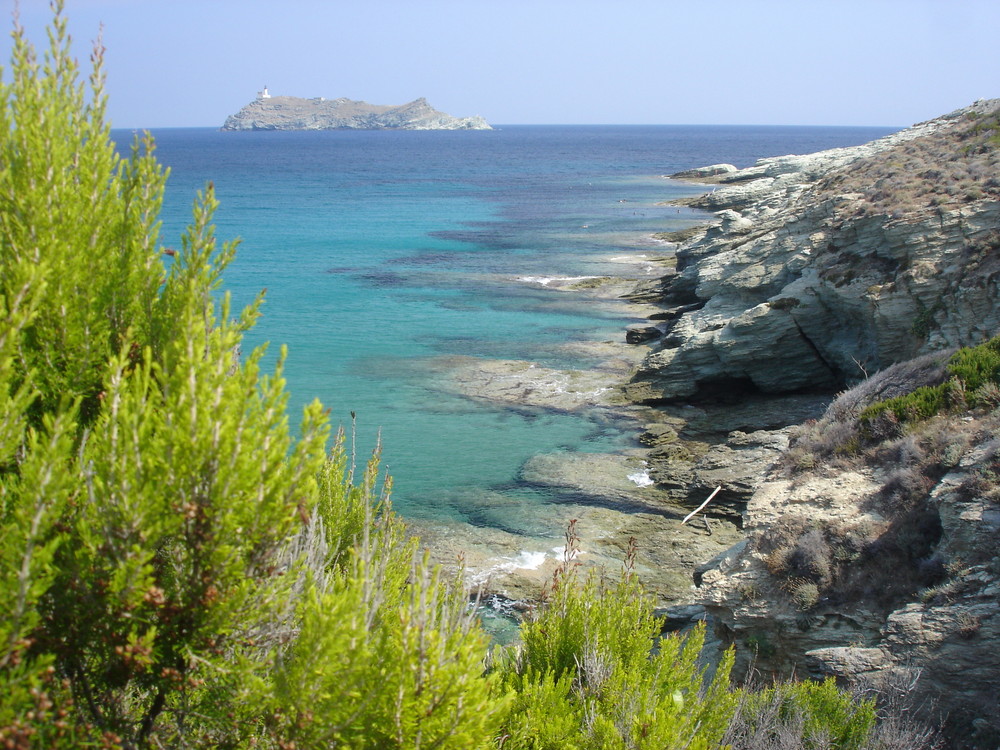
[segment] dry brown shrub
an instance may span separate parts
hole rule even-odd
[[[1000,182],[995,178],[1000,171],[1000,150],[998,146],[996,125],[998,114],[994,111],[955,120],[933,134],[908,141],[868,158],[855,161],[846,168],[822,180],[816,189],[819,200],[845,193],[859,193],[865,197],[861,203],[852,207],[853,216],[884,215],[903,221],[918,221],[929,208],[947,210],[970,202],[1000,199]],[[845,220],[853,217],[841,216]]]

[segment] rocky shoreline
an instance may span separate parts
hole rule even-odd
[[[688,602],[694,594],[693,580],[699,565],[718,556],[741,539],[740,503],[745,503],[762,472],[788,443],[782,429],[792,422],[820,415],[828,399],[813,396],[759,399],[740,404],[707,404],[648,405],[629,396],[631,378],[653,349],[646,341],[629,339],[628,332],[616,341],[587,341],[568,344],[573,353],[595,363],[586,370],[559,370],[525,360],[487,360],[462,356],[439,357],[426,365],[435,368],[434,382],[445,392],[513,409],[582,412],[639,436],[636,445],[617,454],[538,454],[523,465],[518,482],[525,488],[556,494],[565,501],[544,506],[549,524],[564,527],[575,520],[582,547],[581,562],[613,576],[620,569],[631,539],[637,540],[636,570],[661,607]],[[562,546],[548,537],[534,536],[517,523],[505,528],[505,517],[518,506],[500,495],[465,500],[483,505],[482,514],[469,511],[482,525],[419,521],[409,522],[435,560],[452,569],[460,560],[468,584],[480,597],[507,612],[533,606],[562,558]],[[644,244],[657,252],[618,256],[621,275],[583,278],[525,278],[518,281],[541,286],[555,294],[585,295],[594,304],[656,322],[664,308],[650,300],[651,281],[674,269],[673,243],[646,237]],[[716,487],[723,489],[697,521],[682,526],[682,519]]]
[[[657,285],[665,312],[650,353],[623,391],[627,398],[671,411],[687,401],[718,410],[708,431],[718,436],[723,423],[736,430],[703,450],[681,483],[687,491],[727,483],[743,525],[744,539],[695,570],[696,589],[685,604],[665,609],[671,628],[709,620],[717,649],[736,647],[738,671],[837,677],[842,683],[902,686],[921,704],[924,717],[943,724],[955,747],[995,747],[1000,738],[996,715],[1000,668],[994,645],[1000,634],[1000,513],[997,509],[998,400],[906,430],[892,428],[876,439],[856,426],[861,408],[888,396],[912,391],[955,348],[978,345],[1000,333],[1000,101],[991,99],[859,147],[765,160],[746,170],[719,164],[673,177],[704,183],[707,191],[683,202],[715,213],[713,223],[679,237],[676,270]],[[737,427],[742,410],[776,409],[783,418],[757,432]],[[660,487],[671,488],[679,468],[669,455],[666,464],[649,472]],[[675,432],[667,417],[658,433],[670,440]],[[741,477],[738,468],[742,456],[753,457]],[[796,397],[798,413],[784,411]],[[851,388],[829,405],[834,392]]]
[[[736,647],[739,667],[777,675],[835,676],[846,683],[904,684],[942,715],[951,713],[956,747],[994,746],[1000,735],[996,714],[1000,667],[993,645],[1000,634],[1000,526],[997,410],[957,416],[864,448],[855,420],[861,407],[925,377],[926,364],[889,366],[983,342],[1000,331],[1000,100],[992,99],[855,148],[762,160],[746,170],[720,164],[672,176],[705,184],[705,193],[682,202],[711,213],[704,224],[662,236],[661,274],[646,274],[624,290],[621,280],[586,280],[596,302],[634,304],[648,320],[630,327],[625,341],[588,344],[599,364],[585,372],[558,371],[526,362],[451,361],[443,368],[442,387],[476,400],[554,410],[595,409],[632,424],[642,444],[620,455],[538,455],[521,470],[524,484],[569,491],[574,503],[565,513],[583,532],[583,562],[616,571],[632,536],[639,542],[637,570],[674,629],[708,619],[715,649]],[[559,560],[559,547],[527,556],[513,533],[509,555],[497,561],[444,529],[420,530],[441,561],[463,555],[468,580],[497,602],[532,600]],[[717,486],[721,490],[706,512],[713,526],[680,521]],[[555,293],[580,289],[578,279],[541,282]]]
[[[523,466],[518,481],[527,491],[554,492],[565,501],[544,507],[550,524],[563,527],[576,519],[583,550],[581,562],[612,573],[620,569],[631,537],[640,540],[637,568],[649,588],[664,605],[689,595],[693,570],[698,563],[714,556],[740,538],[737,524],[731,514],[714,522],[710,535],[703,524],[679,525],[687,511],[680,493],[658,486],[650,475],[656,468],[656,445],[640,444],[618,454],[579,454],[563,453],[536,455]],[[649,431],[661,417],[658,410],[625,399],[622,388],[650,350],[648,346],[627,343],[624,335],[617,341],[579,341],[569,345],[570,353],[595,363],[587,370],[560,370],[524,360],[492,360],[455,356],[438,358],[427,365],[436,369],[434,381],[443,391],[507,408],[561,412],[586,412],[595,420],[638,434]],[[416,520],[409,523],[436,560],[451,568],[461,559],[468,584],[488,600],[527,606],[536,601],[562,558],[562,547],[549,537],[533,536],[520,528],[503,529],[506,500],[499,496],[468,500],[484,504],[483,527]],[[645,275],[673,264],[669,244],[647,240],[658,252],[618,256],[619,277],[520,279],[559,294],[583,295],[594,304],[635,317],[655,315],[660,307],[627,298]]]

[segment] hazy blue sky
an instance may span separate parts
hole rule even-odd
[[[218,126],[266,84],[273,95],[343,97],[397,105],[424,95],[437,108],[457,116],[480,114],[493,123],[687,123],[911,125],[983,98],[1000,97],[1000,2],[992,0],[445,0],[66,0],[77,56],[84,61],[103,23],[111,119],[115,127]],[[21,20],[33,38],[39,39],[49,14],[46,0],[21,0]],[[9,26],[14,0],[0,0]],[[3,35],[2,61],[9,60],[9,37]]]

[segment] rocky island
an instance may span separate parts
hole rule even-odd
[[[713,214],[708,224],[661,238],[676,243],[676,267],[635,294],[661,307],[642,331],[653,346],[622,393],[661,414],[646,430],[651,479],[694,504],[719,485],[721,505],[737,513],[744,539],[694,570],[695,590],[664,610],[676,625],[707,619],[721,649],[734,645],[743,666],[773,675],[834,676],[844,684],[881,684],[920,697],[925,717],[942,716],[954,747],[997,747],[1000,737],[997,704],[1000,681],[1000,400],[1000,102],[990,99],[865,145],[808,155],[765,159],[744,170],[721,164],[670,176],[706,184],[706,193],[683,201]],[[716,410],[714,437],[681,418],[691,405]],[[802,410],[812,397],[827,405],[808,420]]]
[[[344,98],[333,99],[317,98],[310,99],[286,96],[271,96],[265,88],[254,101],[246,105],[237,113],[228,117],[221,129],[225,131],[318,130],[352,129],[375,130],[491,130],[490,126],[481,116],[457,118],[434,109],[423,97],[402,105],[376,105]]]

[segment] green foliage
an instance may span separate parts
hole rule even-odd
[[[966,391],[970,394],[974,394],[979,389],[988,384],[1000,385],[1000,335],[979,346],[961,349],[952,356],[948,364],[948,369],[952,376],[961,380]]]
[[[930,333],[932,329],[936,327],[935,315],[943,310],[943,306],[940,300],[928,308],[924,304],[917,299],[918,311],[911,326],[911,332],[920,339],[926,339]]]
[[[233,318],[227,298],[215,300],[222,273],[236,246],[216,243],[211,222],[216,203],[210,186],[195,204],[193,221],[176,252],[159,250],[157,221],[165,176],[152,157],[149,139],[124,160],[117,156],[104,121],[99,52],[89,92],[78,85],[59,5],[43,64],[17,29],[10,83],[0,87],[0,526],[5,541],[0,552],[0,740],[22,746],[214,746],[273,745],[377,747],[472,747],[489,743],[502,701],[494,701],[481,670],[486,647],[463,598],[415,555],[378,486],[377,455],[356,486],[341,434],[326,459],[327,424],[319,403],[306,408],[297,439],[288,424],[283,378],[260,371],[261,349],[240,360],[241,337],[257,315],[256,303]]]
[[[858,700],[838,689],[831,677],[822,683],[806,682],[788,682],[757,691],[743,691],[740,697],[739,714],[725,739],[738,747],[771,746],[775,738],[795,735],[795,744],[779,745],[783,747],[799,747],[820,750],[864,750],[872,746],[869,742],[876,723],[876,709],[874,700]]]
[[[1000,337],[996,337],[978,346],[959,349],[948,361],[947,370],[951,377],[950,381],[934,386],[924,386],[906,394],[874,403],[860,412],[859,421],[863,429],[878,433],[878,423],[888,418],[896,423],[913,422],[924,420],[943,412],[956,403],[961,406],[989,406],[991,402],[992,386],[1000,385]]]
[[[896,422],[913,422],[927,419],[943,411],[949,402],[949,396],[955,385],[950,381],[936,386],[924,386],[908,394],[875,403],[863,410],[859,416],[859,421],[863,426],[874,422],[877,417],[890,412]]]
[[[685,636],[660,637],[662,623],[652,615],[652,605],[629,569],[613,587],[604,589],[592,574],[580,582],[572,560],[573,536],[570,531],[568,549],[572,550],[543,611],[522,626],[523,643],[498,658],[500,685],[513,694],[512,707],[504,726],[505,748],[705,748],[717,746],[735,707],[727,684],[733,656],[728,654],[709,680],[698,663],[705,633],[702,627]]]
[[[392,554],[359,555],[348,569],[334,573],[322,591],[317,589],[300,604],[302,623],[297,639],[278,662],[275,695],[279,733],[304,747],[437,748],[487,747],[504,701],[493,701],[489,681],[481,677],[486,638],[468,615],[466,603],[460,592],[441,584],[423,561],[413,557],[413,544],[391,544]]]
[[[9,83],[0,84],[0,253],[0,296],[13,300],[23,289],[32,288],[32,315],[21,334],[13,374],[37,391],[32,417],[37,427],[43,413],[79,397],[84,420],[96,412],[105,362],[133,340],[152,341],[156,315],[153,305],[163,274],[157,246],[156,224],[165,176],[151,155],[152,143],[147,138],[143,154],[137,142],[132,160],[120,160],[109,140],[109,126],[104,122],[105,98],[102,89],[101,55],[96,51],[90,91],[77,84],[77,66],[70,55],[65,20],[58,14],[50,34],[51,45],[41,62],[19,28],[15,32]]]

